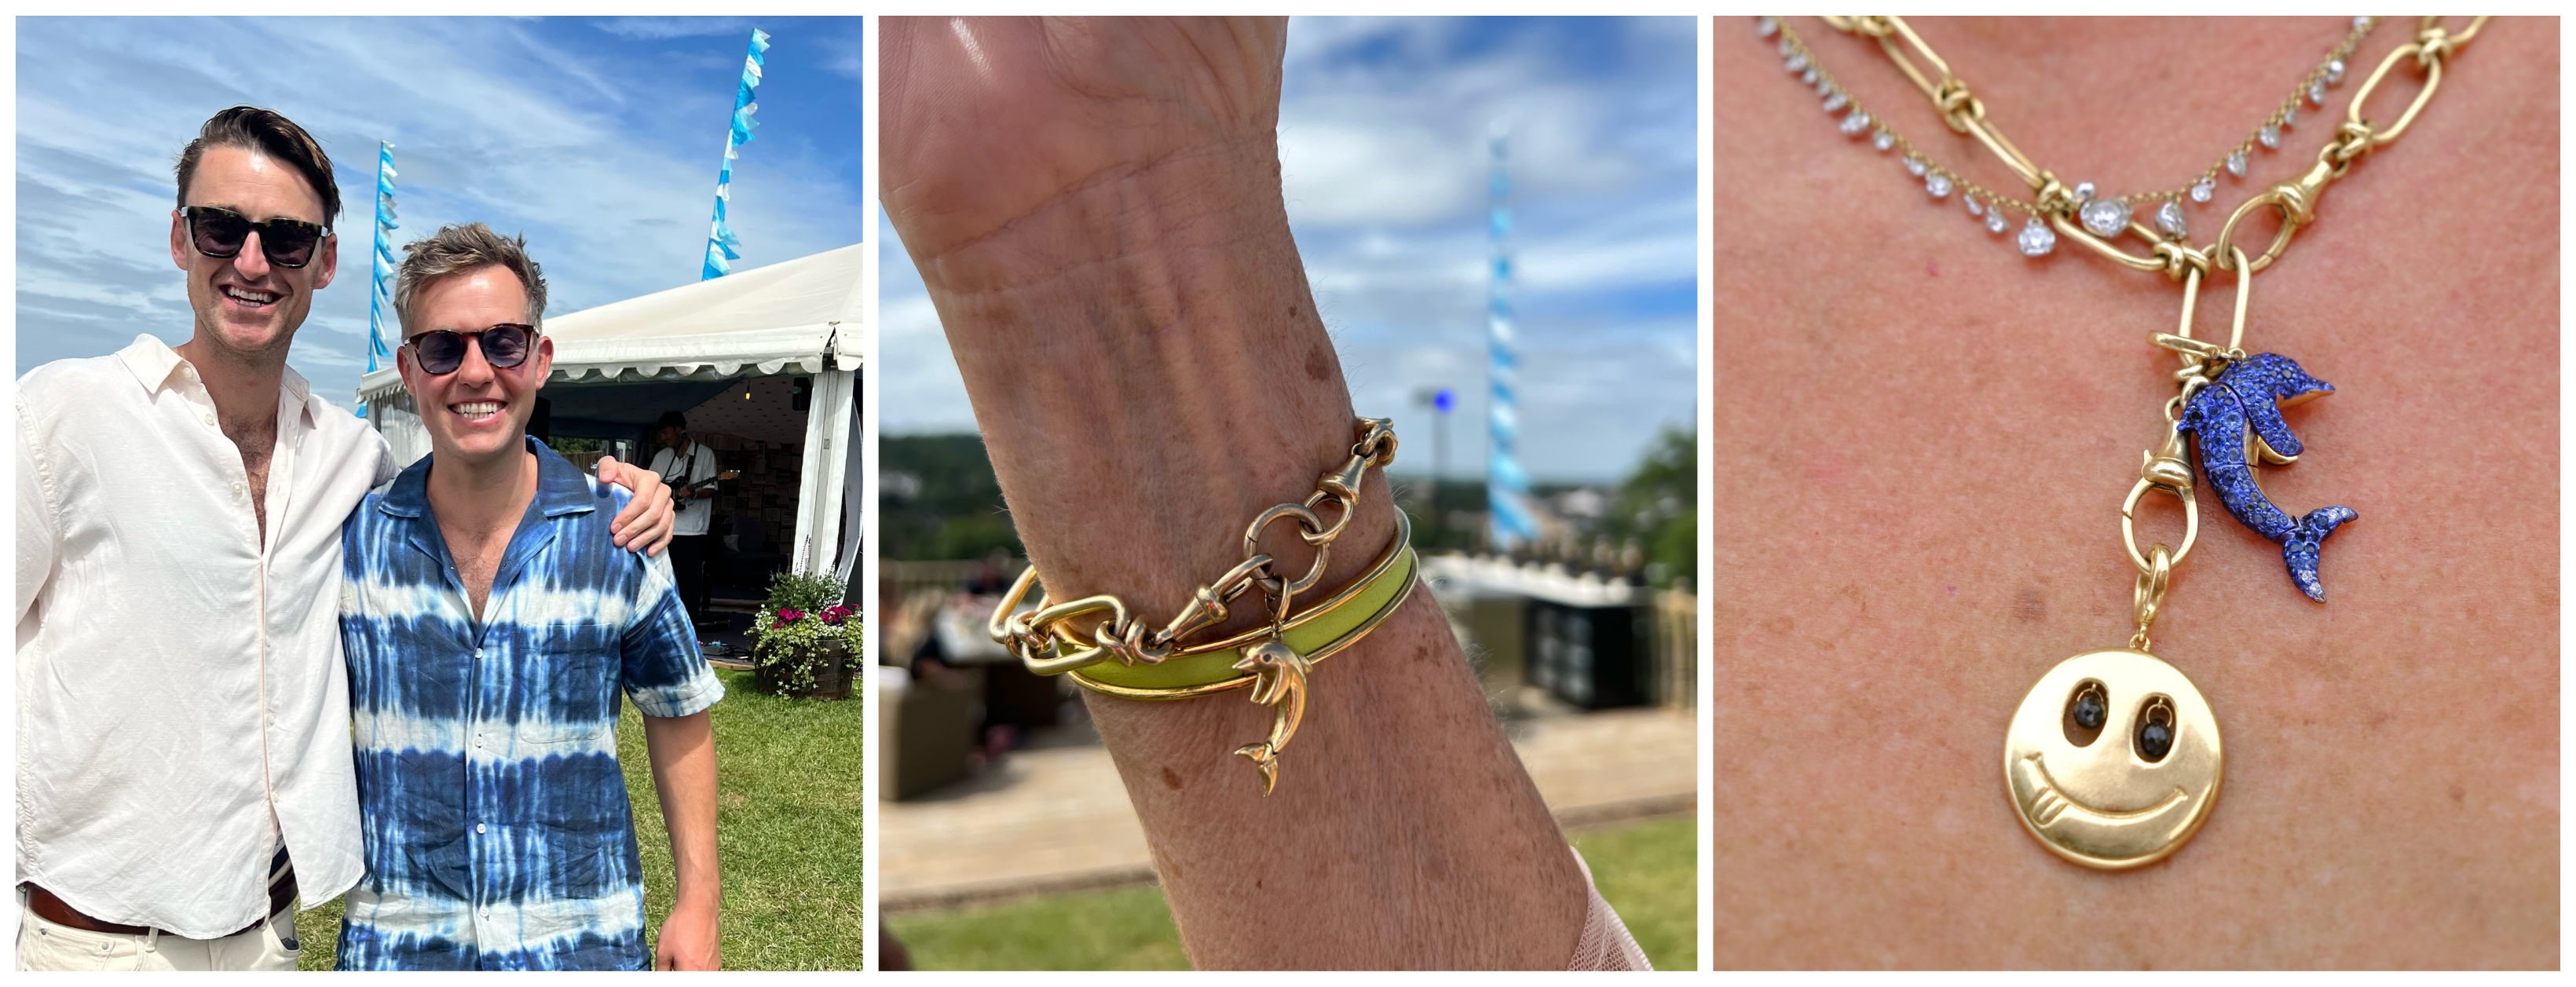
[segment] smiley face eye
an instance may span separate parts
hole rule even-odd
[[[2139,717],[2134,739],[2136,751],[2145,760],[2152,763],[2161,761],[2170,753],[2175,735],[2175,711],[2170,701],[2164,696],[2154,696],[2149,698]]]
[[[2070,697],[2064,714],[2062,727],[2069,742],[2079,747],[2089,746],[2098,736],[2107,719],[2109,698],[2103,685],[2099,681],[2087,680],[2078,684],[2076,691]]]

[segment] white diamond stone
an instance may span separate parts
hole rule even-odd
[[[1842,110],[1849,102],[1848,98],[1844,93],[1837,91],[1826,97],[1821,107],[1825,112],[1832,113]]]
[[[2321,80],[2311,84],[2307,92],[2307,99],[2321,108],[2325,102],[2325,82]]]
[[[1794,53],[1795,49],[1788,38],[1784,37],[1777,43],[1776,48],[1778,54],[1784,58]]]
[[[1925,181],[1925,188],[1928,194],[1935,199],[1944,198],[1952,191],[1953,187],[1951,180],[1946,176],[1936,171],[1927,175]]]
[[[1805,84],[1814,85],[1818,84],[1820,76],[1819,70],[1811,65],[1801,75],[1801,79]]]
[[[1893,148],[1895,141],[1893,133],[1885,130],[1880,130],[1872,137],[1872,143],[1878,151],[1885,152]]]
[[[2284,110],[2282,124],[2283,128],[2295,128],[2299,109],[2294,105]]]
[[[2258,141],[2268,149],[2276,149],[2280,146],[2281,134],[2280,124],[2266,124],[2258,133]]]
[[[2016,238],[2018,249],[2026,256],[2035,258],[2044,256],[2052,252],[2056,243],[2056,234],[2036,216],[2032,216]]]
[[[1983,214],[1983,209],[1975,195],[1962,195],[1962,201],[1968,213],[1972,216],[1979,216]]]
[[[2235,177],[2242,178],[2247,174],[2247,159],[2245,150],[2240,149],[2232,152],[2226,160],[2226,170]]]
[[[1991,234],[2000,234],[2006,231],[2008,225],[2001,207],[1989,209],[1984,223]]]
[[[2367,27],[2372,22],[2372,17],[2368,16],[2356,16],[2353,20],[2353,25],[2356,30]]]
[[[1842,133],[1848,136],[1857,136],[1869,130],[1870,120],[1869,115],[1862,111],[1855,109],[1840,122],[1839,128]]]
[[[2166,200],[2159,207],[2156,214],[2156,224],[2163,231],[2175,237],[2184,237],[2188,235],[2185,215],[2178,201]]]
[[[2214,177],[2205,177],[2192,186],[2189,193],[2194,202],[2207,203],[2214,197],[2215,187]]]
[[[1914,176],[1921,177],[1926,173],[1926,165],[1922,160],[1908,156],[1903,162],[1905,169]]]
[[[1810,81],[1817,95],[1822,96],[1834,90],[1832,84],[1829,80],[1819,78]],[[1811,69],[1810,74],[1815,70]]]
[[[2078,204],[2090,202],[2096,195],[2096,189],[2093,183],[2086,181],[2077,183],[2072,193]]]
[[[2087,230],[2100,237],[2108,238],[2115,237],[2127,227],[2131,217],[2131,210],[2127,204],[2117,199],[2099,199],[2085,203],[2079,211],[2080,218]]]
[[[1756,19],[1757,37],[1769,37],[1776,33],[1778,26],[1776,20],[1768,15]]]
[[[1808,57],[1802,53],[1791,55],[1784,64],[1786,71],[1793,74],[1799,73],[1807,68],[1809,64]]]
[[[2345,63],[2340,59],[2330,60],[2326,67],[2325,81],[2329,84],[2339,85],[2346,73]],[[2368,20],[2365,18],[2357,19],[2357,23]]]

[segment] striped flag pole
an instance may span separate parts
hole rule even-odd
[[[733,162],[737,159],[739,147],[751,141],[757,104],[754,97],[762,78],[764,60],[771,36],[754,28],[738,87],[716,190],[710,231],[706,246],[701,280],[717,278],[729,272],[729,261],[740,259],[740,242],[727,223],[727,207]]]
[[[1489,224],[1490,260],[1488,328],[1489,362],[1489,453],[1488,468],[1489,526],[1493,547],[1505,551],[1538,536],[1527,506],[1528,478],[1516,458],[1517,423],[1516,402],[1517,357],[1513,313],[1507,294],[1513,282],[1513,258],[1508,244],[1512,221],[1508,200],[1510,188],[1507,172],[1508,148],[1505,133],[1498,124],[1490,136]]]
[[[371,263],[370,340],[367,370],[372,373],[391,360],[392,355],[386,340],[384,323],[391,309],[397,267],[392,252],[392,232],[397,229],[394,189],[395,171],[390,143],[380,141],[379,166],[375,190],[374,229],[374,248]]]

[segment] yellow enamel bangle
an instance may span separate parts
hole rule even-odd
[[[1242,537],[1243,560],[1212,583],[1199,587],[1181,612],[1159,630],[1135,618],[1121,599],[1104,594],[1056,603],[1042,594],[1031,610],[1019,609],[1039,582],[1035,567],[1025,570],[996,607],[987,632],[1038,675],[1070,674],[1084,689],[1128,699],[1174,700],[1248,687],[1254,702],[1274,709],[1269,738],[1234,750],[1259,770],[1265,796],[1275,789],[1278,755],[1298,728],[1305,706],[1307,676],[1317,662],[1352,645],[1380,624],[1408,599],[1418,576],[1407,517],[1398,511],[1393,539],[1362,576],[1318,605],[1297,609],[1294,605],[1327,571],[1334,543],[1349,526],[1368,467],[1391,465],[1397,443],[1389,420],[1363,418],[1354,423],[1358,437],[1342,467],[1323,474],[1305,503],[1280,503],[1256,515]],[[1280,520],[1292,522],[1301,540],[1315,549],[1315,558],[1303,576],[1292,578],[1273,569],[1274,558],[1259,550],[1262,534]],[[1230,602],[1257,588],[1268,603],[1266,624],[1220,640],[1192,641],[1228,621]]]

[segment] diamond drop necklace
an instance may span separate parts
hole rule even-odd
[[[1774,39],[1787,71],[1815,89],[1827,114],[1842,114],[1837,127],[1848,138],[1866,137],[1878,152],[1897,151],[1907,172],[1922,180],[1931,198],[1944,199],[1955,189],[1971,218],[1980,220],[1992,234],[2008,230],[2007,208],[2029,217],[2014,243],[2029,257],[2047,256],[2057,245],[2058,233],[2046,221],[2050,174],[2035,166],[1983,119],[1983,108],[1899,17],[1823,17],[1836,29],[1875,39],[1899,69],[1930,97],[1954,131],[1977,135],[2032,186],[2037,203],[1988,190],[1922,153],[1884,118],[1872,115],[1835,79],[1797,33],[1777,17],[1761,17],[1755,24],[1758,38]],[[2277,152],[2306,105],[2323,111],[2329,87],[2339,86],[2347,74],[2347,60],[2380,21],[2366,16],[2353,18],[2349,32],[2253,131],[2199,173],[2188,185],[2163,191],[2100,197],[2089,180],[2063,190],[2082,229],[2100,241],[2115,238],[2128,228],[2135,210],[2154,202],[2155,230],[2139,230],[2150,242],[2161,235],[2178,239],[2188,236],[2183,200],[2205,206],[2215,198],[2221,171],[2238,180],[2247,178],[2254,148]],[[1915,48],[1940,76],[1927,77],[1897,44],[1900,39]]]
[[[2224,774],[2218,725],[2209,705],[2184,673],[2150,652],[2150,632],[2178,567],[2195,546],[2198,526],[2196,483],[2206,483],[2237,521],[2279,545],[2291,581],[2308,599],[2325,602],[2318,560],[2325,538],[2359,514],[2339,504],[2293,516],[2269,499],[2255,478],[2257,464],[2287,465],[2305,452],[2279,408],[2335,392],[2288,357],[2243,349],[2252,276],[2279,259],[2299,229],[2315,220],[2318,201],[2363,156],[2400,138],[2439,88],[2445,68],[2486,24],[2482,15],[2454,34],[2435,16],[2420,19],[2413,40],[2387,54],[2353,95],[2341,122],[2304,175],[2258,192],[2228,215],[2214,244],[2192,245],[2181,200],[2209,203],[2221,169],[2242,180],[2252,147],[2277,150],[2304,102],[2323,110],[2326,88],[2342,81],[2350,58],[2378,21],[2354,17],[2350,32],[2253,133],[2184,189],[2120,196],[2098,196],[2089,181],[2069,187],[2025,156],[1987,119],[1985,106],[1903,18],[1824,17],[1834,29],[1872,40],[1931,101],[1948,128],[1985,146],[2033,190],[2029,202],[1990,192],[1934,161],[1855,102],[1781,18],[1757,18],[1756,37],[1774,39],[1785,70],[1813,88],[1846,137],[1867,137],[1880,153],[1902,148],[1905,165],[1935,201],[1959,191],[1969,214],[2000,235],[2008,207],[2029,216],[2015,243],[2030,258],[2048,256],[2062,236],[2133,271],[2161,272],[2183,285],[2181,319],[2175,333],[2150,332],[2150,346],[2179,355],[2175,395],[2164,402],[2162,426],[2120,511],[2122,541],[2135,570],[2132,636],[2126,646],[2089,650],[2058,663],[2028,692],[2007,726],[2004,769],[2008,795],[2025,829],[2053,854],[2085,866],[2119,870],[2157,862],[2180,848],[2209,817]],[[2220,273],[2234,277],[2233,316],[2225,345],[2193,339],[2194,313],[2203,281]],[[2186,518],[2179,548],[2139,545],[2134,515],[2149,492],[2176,497]],[[2393,123],[2376,123],[2363,112],[2380,83],[2396,66],[2411,63],[2423,86]],[[2236,239],[2240,222],[2268,208],[2280,221],[2268,247],[2252,257]],[[2156,202],[2154,228],[2133,219],[2133,206]],[[2134,254],[2117,242],[2125,233],[2145,242],[2151,252]]]

